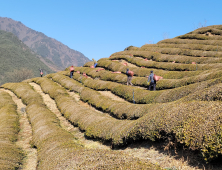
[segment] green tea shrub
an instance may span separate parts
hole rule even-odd
[[[0,169],[19,169],[21,166],[24,155],[24,154],[21,148],[18,148],[15,143],[17,141],[19,129],[20,129],[19,124],[19,117],[16,110],[17,108],[16,104],[14,102],[11,97],[8,93],[1,90],[0,91]]]

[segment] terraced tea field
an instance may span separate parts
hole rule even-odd
[[[96,68],[92,68],[93,62],[88,62],[82,67],[75,67],[73,78],[69,78],[69,68],[63,71],[38,78],[29,79],[19,83],[8,83],[1,86],[0,91],[0,148],[0,169],[140,169],[222,169],[222,164],[217,160],[221,158],[222,148],[222,107],[221,103],[222,97],[222,26],[211,26],[198,29],[190,33],[171,39],[164,40],[156,44],[147,44],[141,47],[128,47],[123,51],[112,54],[109,58],[100,59]],[[148,91],[147,77],[152,69],[156,75],[164,77],[157,82],[156,91]],[[133,71],[134,75],[132,80],[133,86],[126,86],[127,77],[125,73],[127,68]]]

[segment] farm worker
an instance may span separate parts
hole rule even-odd
[[[94,59],[92,59],[94,63],[94,67],[95,69],[97,65],[97,61]]]
[[[148,79],[147,83],[149,83],[150,80],[149,89],[150,90],[151,90],[151,86],[155,92],[156,88],[156,82],[154,78],[154,74],[153,71],[151,71],[149,76]]]
[[[40,75],[42,78],[43,74],[43,70],[42,69],[38,69],[40,70]]]
[[[127,79],[127,87],[130,83],[131,87],[133,84],[131,82],[132,78],[132,74],[131,71],[129,71],[128,67],[126,71]]]
[[[74,77],[73,76],[74,70],[73,64],[70,68],[70,78]]]

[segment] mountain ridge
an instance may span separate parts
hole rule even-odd
[[[90,60],[86,57],[80,52],[69,48],[68,46],[63,44],[57,40],[53,38],[46,36],[44,33],[36,31],[26,26],[19,21],[16,21],[12,19],[3,17],[0,17],[0,30],[5,30],[3,31],[11,32],[15,35],[23,42],[34,52],[41,56],[41,60],[47,65],[52,68],[54,64],[56,67],[52,70],[56,71],[63,70],[69,66],[72,65],[77,66],[81,66],[83,65]]]
[[[44,74],[47,73],[52,73],[53,71],[46,65],[40,60],[39,56],[32,52],[28,46],[26,45],[13,34],[12,33],[0,30],[0,73],[1,75],[0,80],[0,84],[8,82],[14,82],[21,81],[25,79],[30,78],[35,76],[39,76],[39,70],[40,68],[44,70]]]

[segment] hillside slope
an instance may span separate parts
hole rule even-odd
[[[71,49],[67,46],[56,40],[47,36],[40,32],[38,32],[27,27],[23,24],[20,22],[15,21],[11,19],[7,18],[0,17],[0,30],[5,30],[3,31],[11,32],[15,35],[23,42],[35,52],[41,56],[46,65],[51,66],[51,68],[54,64],[54,70],[62,70],[71,65],[80,66],[84,65],[86,62],[91,61],[80,52],[72,49]]]
[[[52,73],[53,71],[47,66],[43,63],[37,55],[32,53],[30,49],[14,35],[5,31],[0,30],[0,73],[1,75],[0,80],[0,84],[2,84],[8,82],[12,82],[21,81],[28,78],[39,76],[40,70],[39,72],[39,68],[43,69],[44,70],[44,74],[47,73]],[[20,75],[17,73],[21,73]]]
[[[6,83],[0,87],[3,92],[12,91],[26,106],[26,110],[33,132],[33,139],[32,144],[37,150],[37,169],[79,169],[83,168],[94,169],[208,169],[222,170],[221,158],[222,154],[222,46],[221,25],[201,28],[189,33],[172,39],[164,40],[156,44],[147,44],[141,47],[128,47],[123,51],[112,54],[109,58],[103,58],[98,61],[98,67],[93,68],[93,62],[88,62],[82,67],[75,67],[73,78],[69,78],[69,68],[56,73],[49,74],[43,77],[31,78],[19,83]],[[164,77],[157,82],[157,91],[148,91],[147,77],[152,69],[156,75]],[[133,86],[126,86],[126,72],[127,68],[135,72],[132,80]],[[89,147],[86,140],[101,143]],[[77,134],[73,131],[77,126],[82,135]],[[67,128],[64,124],[64,120],[70,123]],[[158,152],[151,151],[154,147]],[[16,161],[21,162],[22,157]],[[167,159],[167,155],[172,159]],[[104,147],[100,147],[103,143]]]

